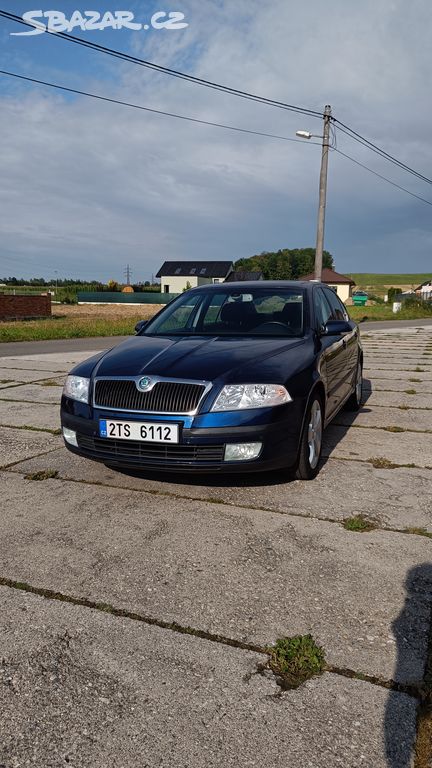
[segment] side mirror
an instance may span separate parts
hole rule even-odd
[[[148,321],[144,320],[140,320],[135,326],[135,331],[137,335],[141,332],[148,323]]]
[[[343,320],[329,320],[326,325],[322,329],[320,335],[323,336],[333,336],[342,335],[351,332],[352,330],[351,324]]]

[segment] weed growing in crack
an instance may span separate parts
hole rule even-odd
[[[377,525],[372,521],[368,519],[363,515],[359,514],[345,519],[343,522],[343,526],[346,530],[354,532],[368,532],[373,530],[377,528]]]
[[[383,469],[394,469],[400,466],[392,462],[384,457],[373,457],[368,459],[368,463],[371,463],[374,468]]]
[[[316,644],[312,636],[309,634],[277,639],[275,646],[267,647],[266,650],[269,654],[269,667],[280,680],[283,689],[293,689],[298,687],[307,680],[324,672],[326,668],[324,651],[322,647]]]
[[[48,387],[58,387],[63,385],[57,381],[51,380],[45,380],[47,381],[37,382],[39,386]]]
[[[432,538],[432,532],[429,532],[426,528],[422,527],[410,527],[405,529],[404,528],[404,533],[418,535],[424,536],[430,538]]]
[[[41,481],[49,479],[53,479],[58,477],[58,471],[54,470],[46,469],[48,470],[43,470],[25,475],[24,479],[28,480],[37,481]]]

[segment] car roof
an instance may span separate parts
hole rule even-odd
[[[323,283],[312,281],[282,280],[259,280],[255,281],[244,281],[223,283],[211,284],[207,284],[192,288],[187,291],[197,291],[210,289],[216,291],[223,291],[228,288],[231,291],[236,288],[242,292],[246,292],[248,288],[252,290],[257,288],[264,289],[268,288],[272,289],[289,288],[300,289],[305,290],[317,285],[324,285]]]

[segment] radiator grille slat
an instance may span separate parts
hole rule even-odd
[[[212,445],[178,445],[147,443],[139,441],[119,440],[96,438],[85,435],[77,434],[77,440],[80,448],[106,457],[107,459],[117,457],[134,460],[139,459],[146,459],[160,462],[161,460],[173,463],[187,463],[191,462],[195,464],[222,463],[224,455],[224,444]]]
[[[96,381],[94,401],[96,407],[132,411],[174,413],[187,413],[195,411],[205,390],[205,385],[200,383],[164,381],[158,381],[149,392],[142,392],[137,389],[135,380],[100,379]]]

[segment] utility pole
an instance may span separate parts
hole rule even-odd
[[[317,227],[316,252],[315,257],[315,279],[321,281],[322,275],[323,250],[324,240],[325,218],[327,183],[329,143],[330,129],[331,106],[326,104],[323,116],[324,123],[321,166],[319,188],[319,201]]]

